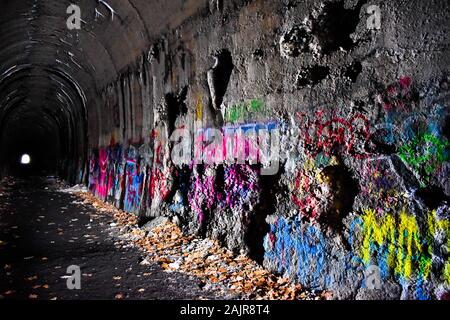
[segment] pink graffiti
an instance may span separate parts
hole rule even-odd
[[[261,189],[259,182],[257,170],[253,169],[247,165],[232,165],[232,166],[225,168],[225,183],[224,187],[225,195],[225,205],[234,210],[244,210],[246,206],[250,207],[255,205],[258,199]]]
[[[107,177],[108,157],[107,150],[102,148],[99,152],[99,178],[97,188],[97,194],[101,199],[105,200],[107,196]]]
[[[188,194],[188,198],[192,208],[195,213],[197,214],[199,223],[203,225],[205,218],[205,210],[211,210],[216,202],[215,178],[213,175],[201,174],[196,174],[193,179],[191,189]]]

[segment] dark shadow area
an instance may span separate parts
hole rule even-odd
[[[443,191],[442,188],[435,186],[431,186],[424,188],[420,188],[416,193],[417,197],[418,197],[423,201],[426,206],[433,210],[438,208],[440,206],[446,201],[450,202],[448,198]]]
[[[352,49],[356,45],[350,37],[355,30],[360,20],[359,16],[362,6],[368,1],[364,0],[359,0],[355,7],[347,9],[344,6],[344,1],[334,2],[327,3],[322,13],[314,23],[313,28],[313,32],[318,37],[324,53],[329,54],[342,48],[347,51]]]
[[[276,214],[277,208],[277,195],[289,192],[283,189],[279,182],[284,170],[280,170],[276,175],[262,175],[260,178],[260,182],[262,187],[261,194],[261,201],[259,206],[255,210],[255,214],[250,221],[247,232],[245,235],[245,241],[249,248],[249,257],[262,265],[263,262],[265,249],[264,248],[264,238],[270,230],[270,226],[266,221],[267,215]]]
[[[62,149],[58,132],[55,132],[56,128],[50,124],[45,122],[36,115],[36,118],[19,117],[6,123],[1,132],[0,149],[0,165],[2,176],[11,175],[19,177],[24,177],[54,174],[58,174],[58,167],[62,165],[61,153]],[[21,164],[22,155],[29,155],[30,159],[29,164]]]
[[[323,169],[322,174],[324,179],[328,185],[332,195],[329,200],[328,209],[325,214],[321,214],[319,221],[327,225],[336,231],[340,231],[342,228],[342,221],[350,212],[352,210],[353,204],[358,193],[358,183],[353,179],[349,170],[344,165],[339,165],[337,166],[328,166]]]

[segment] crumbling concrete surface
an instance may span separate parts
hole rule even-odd
[[[449,235],[450,163],[449,38],[450,4],[446,1],[317,0],[307,1],[270,0],[176,1],[166,5],[171,10],[150,10],[144,1],[134,1],[140,23],[125,18],[138,16],[124,3],[113,1],[119,18],[109,23],[130,36],[128,53],[118,49],[116,39],[109,53],[117,72],[110,74],[110,66],[93,94],[86,88],[87,103],[88,157],[84,165],[72,166],[80,179],[84,177],[90,191],[102,199],[139,216],[142,225],[159,216],[168,217],[188,233],[216,239],[236,253],[245,253],[275,272],[287,275],[304,287],[331,290],[338,299],[443,299],[449,296],[450,282]],[[264,157],[261,150],[252,155],[254,141],[261,147],[264,133],[268,133],[271,158]],[[143,40],[129,32],[146,29],[148,37]],[[154,26],[154,21],[163,21],[164,16],[170,22],[168,28]],[[182,140],[192,142],[183,148]],[[103,70],[97,63],[96,72]]]
[[[218,239],[228,248],[251,255],[271,270],[288,275],[306,287],[332,290],[337,298],[440,299],[448,292],[449,187],[448,72],[448,5],[441,0],[429,5],[422,2],[315,1],[311,2],[253,1],[248,4],[225,2],[223,10],[193,17],[152,45],[151,59],[144,58],[104,91],[103,101],[119,101],[118,109],[141,109],[132,103],[136,99],[143,99],[143,113],[149,107],[162,111],[154,113],[153,122],[143,124],[133,136],[108,127],[92,143],[102,148],[113,133],[123,149],[132,148],[124,142],[132,138],[152,136],[145,142],[153,146],[146,162],[146,154],[133,155],[134,163],[125,165],[125,176],[111,174],[113,178],[125,178],[123,206],[130,201],[142,218],[160,215],[175,217],[186,232]],[[240,164],[225,160],[217,162],[195,161],[195,146],[191,150],[194,162],[176,165],[168,158],[173,146],[167,139],[178,128],[190,128],[191,135],[202,130],[205,144],[208,129],[215,128],[224,132],[251,124],[267,126],[272,121],[280,132],[280,168],[273,176],[260,175],[261,165],[247,161]],[[372,15],[366,12],[370,5],[377,5],[380,11],[380,28],[369,28]],[[100,183],[94,170],[91,185],[95,193]],[[145,190],[133,199],[126,194],[135,190]],[[150,209],[155,201],[159,212]],[[129,94],[141,97],[122,99]]]

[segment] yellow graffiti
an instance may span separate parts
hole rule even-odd
[[[447,261],[447,262],[444,269],[444,278],[447,284],[450,285],[450,261]]]
[[[438,231],[446,232],[446,235],[449,239],[450,233],[449,234],[450,229],[450,221],[445,219],[446,220],[441,220],[437,217],[437,213],[436,210],[435,210],[428,214],[427,218],[428,228],[427,233],[428,231],[428,237],[432,238]]]
[[[397,274],[401,275],[405,278],[410,278],[412,273],[413,248],[413,241],[417,251],[422,255],[422,247],[420,241],[420,235],[417,222],[414,216],[410,216],[403,210],[400,215],[399,236],[398,241],[397,264],[395,270]],[[429,268],[432,266],[425,266],[425,271],[428,276]],[[406,248],[403,247],[406,245]]]
[[[203,119],[203,106],[202,99],[200,96],[197,98],[196,113],[196,120],[198,121],[202,121]]]
[[[395,253],[395,222],[393,217],[389,215],[381,219],[383,220],[378,224],[376,215],[375,210],[371,209],[367,209],[364,214],[362,218],[364,227],[364,234],[362,248],[362,259],[367,265],[370,261],[371,255],[371,247],[372,241],[379,246],[381,246],[386,243],[388,243],[388,252],[387,263],[389,267],[393,267],[395,262],[394,263]]]
[[[395,274],[404,278],[412,278],[414,266],[417,265],[417,274],[424,278],[428,277],[431,271],[432,261],[432,247],[431,245],[436,234],[443,231],[449,242],[449,228],[450,224],[448,220],[442,220],[437,217],[437,211],[432,211],[426,216],[427,222],[427,228],[423,237],[420,232],[416,217],[407,213],[403,208],[396,219],[393,215],[387,214],[383,217],[377,217],[375,209],[366,209],[361,217],[363,225],[363,235],[361,253],[361,257],[367,265],[370,261],[374,244],[379,247],[384,246],[387,248],[386,266],[395,271]],[[444,270],[444,276],[447,282],[450,282],[449,277],[450,267],[448,261]]]

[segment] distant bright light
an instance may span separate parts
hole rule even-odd
[[[21,164],[27,165],[30,164],[31,160],[30,156],[27,154],[23,154],[21,158]]]

